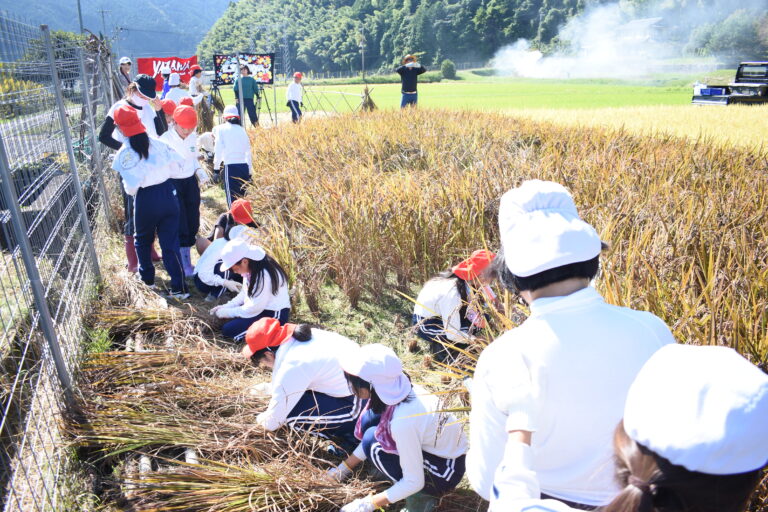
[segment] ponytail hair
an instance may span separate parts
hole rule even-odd
[[[133,94],[137,92],[138,90],[138,85],[134,82],[130,82],[132,83],[129,83],[125,90],[124,96],[123,99],[125,100],[129,100]]]
[[[617,482],[622,489],[610,504],[600,509],[601,512],[740,512],[745,509],[750,496],[760,481],[762,469],[731,475],[715,475],[692,471],[671,462],[632,440],[626,432],[622,420],[617,427],[614,437],[614,445]]]

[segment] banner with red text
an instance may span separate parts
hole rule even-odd
[[[182,82],[188,83],[190,78],[190,67],[198,63],[197,55],[188,58],[170,57],[163,57],[137,58],[137,70],[139,74],[146,74],[154,78],[157,82],[156,89],[158,91],[162,90],[163,84],[163,80],[161,74],[161,69],[164,65],[168,65],[172,73],[180,73]]]

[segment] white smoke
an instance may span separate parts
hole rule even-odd
[[[665,11],[662,7],[646,9],[643,15],[631,16],[616,3],[588,7],[579,15],[572,18],[559,30],[558,38],[567,44],[569,50],[546,56],[539,51],[531,49],[530,43],[525,38],[503,48],[496,53],[491,64],[500,74],[534,78],[628,78],[644,76],[654,72],[673,70],[675,66],[668,59],[682,56],[682,48],[686,40],[680,40],[679,29],[683,20],[689,33],[698,25],[713,21],[714,11],[690,10],[675,13],[675,19],[669,19],[670,10]],[[722,7],[729,4],[729,12],[745,6],[731,4],[729,0],[715,0],[718,4],[717,16],[720,20],[724,14]],[[674,40],[669,39],[667,28],[674,25],[678,32]],[[741,0],[745,3],[762,3],[767,0]],[[715,66],[717,62],[711,61],[711,67]]]

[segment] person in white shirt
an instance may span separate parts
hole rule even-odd
[[[141,73],[126,88],[124,97],[111,106],[100,129],[98,138],[101,143],[117,152],[127,140],[116,128],[113,116],[116,109],[122,106],[127,105],[136,109],[148,135],[152,137],[157,137],[163,134],[168,128],[164,117],[156,113],[163,107],[160,101],[156,96],[156,84],[155,79]],[[128,271],[134,273],[138,271],[138,260],[136,255],[134,238],[135,232],[133,221],[133,198],[123,192],[124,219],[124,246],[126,254]],[[155,252],[153,243],[152,250],[152,261],[160,261],[160,256]]]
[[[225,246],[230,240],[241,239],[247,241],[255,241],[257,237],[254,232],[244,225],[234,225],[220,237],[211,242],[201,254],[194,269],[194,281],[198,290],[206,295],[206,302],[212,302],[221,297],[225,289],[238,294],[242,287],[242,277],[231,270],[225,271],[221,270],[222,259],[221,254]]]
[[[125,104],[114,110],[114,121],[127,142],[117,153],[113,162],[113,168],[120,173],[125,191],[134,201],[133,208],[135,231],[135,246],[139,264],[139,273],[143,282],[153,288],[155,283],[155,270],[151,256],[151,248],[156,232],[160,242],[165,267],[171,279],[171,297],[183,299],[189,296],[184,278],[179,247],[179,202],[171,177],[180,170],[184,160],[175,150],[158,139],[149,137],[136,109]]]
[[[198,121],[196,112],[193,107],[182,105],[175,109],[173,115],[173,126],[160,138],[177,151],[185,159],[180,172],[172,176],[180,205],[180,239],[182,263],[186,276],[191,276],[195,273],[191,258],[191,249],[195,244],[200,224],[200,189],[198,181],[205,184],[208,180],[208,176],[202,168],[198,150],[196,130]]]
[[[571,194],[558,183],[531,180],[506,193],[500,201],[499,220],[502,251],[493,263],[504,287],[519,294],[530,306],[530,315],[525,322],[496,339],[480,354],[471,388],[470,443],[466,472],[473,487],[483,498],[490,499],[493,479],[509,436],[530,445],[533,456],[523,470],[535,472],[543,494],[570,503],[573,508],[591,509],[609,503],[619,491],[611,470],[613,429],[621,417],[627,390],[642,365],[662,346],[675,342],[669,328],[653,314],[607,304],[590,283],[598,274],[600,253],[603,245],[595,229],[580,218]]]
[[[303,106],[303,87],[301,83],[303,76],[299,71],[294,74],[294,80],[288,86],[286,92],[286,97],[287,101],[286,106],[290,107],[293,122],[298,123],[303,115],[301,109]]]
[[[132,81],[131,74],[132,60],[128,57],[121,57],[119,61],[118,79],[118,83],[120,84],[122,91],[125,91]]]
[[[357,425],[355,435],[361,442],[350,457],[328,472],[328,476],[340,482],[351,474],[355,467],[367,459],[394,484],[386,490],[373,496],[355,500],[342,508],[341,512],[370,512],[405,499],[408,512],[427,512],[435,509],[439,497],[455,488],[464,476],[467,442],[462,426],[451,413],[442,412],[438,397],[417,386],[412,385],[410,379],[402,370],[402,362],[390,348],[380,344],[370,344],[343,354],[340,361],[350,387],[359,398],[368,399],[368,404]]]
[[[228,207],[230,207],[233,201],[244,196],[245,185],[250,181],[250,169],[252,165],[252,158],[250,140],[246,131],[241,125],[239,114],[236,106],[230,105],[225,108],[222,118],[226,121],[215,128],[213,133],[215,138],[213,167],[215,171],[224,165],[223,178]]]
[[[164,99],[169,99],[173,101],[178,105],[181,105],[182,100],[187,97],[191,98],[194,106],[198,105],[204,96],[201,94],[193,96],[186,90],[181,88],[181,79],[179,73],[171,73],[169,79],[168,84],[170,88],[168,92],[165,94]]]
[[[220,269],[223,273],[230,269],[243,277],[243,287],[237,296],[225,304],[213,308],[210,313],[219,318],[229,320],[222,326],[222,335],[241,342],[249,326],[261,318],[269,317],[278,319],[282,323],[287,323],[290,315],[290,300],[287,276],[280,264],[267,254],[262,247],[242,240],[230,240],[221,252],[222,263]]]
[[[266,410],[257,416],[256,422],[269,431],[274,431],[285,425],[297,430],[308,431],[323,438],[332,438],[351,450],[355,445],[354,429],[363,408],[364,401],[351,393],[339,361],[346,353],[359,348],[355,342],[341,335],[305,324],[281,324],[276,318],[262,318],[250,326],[245,336],[246,343],[241,352],[244,357],[272,371],[271,381],[268,385],[252,388],[251,395],[271,396]]]
[[[194,98],[199,95],[204,96],[204,90],[202,78],[202,68],[198,65],[194,65],[190,67],[190,74],[189,91],[190,95]]]
[[[485,327],[486,317],[479,310],[475,290],[481,292],[487,300],[493,302],[495,297],[489,286],[486,270],[495,257],[494,253],[485,249],[475,251],[470,257],[425,283],[416,300],[413,312],[412,322],[416,334],[427,342],[434,358],[441,363],[451,363],[467,348],[470,337]]]
[[[761,480],[768,456],[768,376],[729,347],[668,345],[656,352],[643,367],[630,387],[624,408],[624,416],[614,432],[615,477],[621,489],[618,495],[600,511],[605,512],[739,512],[746,510],[749,498]],[[541,498],[535,473],[525,469],[534,456],[530,446],[511,439],[507,444],[503,462],[496,474],[490,511],[495,512],[570,512],[574,509],[557,500]]]

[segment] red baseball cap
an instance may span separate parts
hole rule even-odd
[[[301,72],[296,72],[295,74],[294,72],[294,77],[299,78],[303,78],[303,76]]]
[[[233,219],[240,224],[248,224],[253,222],[253,215],[251,202],[243,198],[233,201],[230,209]]]
[[[174,122],[185,129],[192,129],[196,128],[198,120],[196,111],[192,106],[182,105],[174,110],[173,117]]]
[[[130,137],[141,133],[145,133],[146,129],[140,119],[137,110],[130,106],[126,105],[122,105],[115,110],[113,114],[113,120],[125,137]]]
[[[467,281],[477,278],[489,265],[493,261],[496,256],[496,254],[488,250],[482,249],[473,252],[471,256],[453,267],[452,270],[455,275],[461,279]]]
[[[190,67],[190,74],[194,74],[197,71],[202,71],[202,68],[198,65],[194,65]]]
[[[176,108],[176,104],[173,100],[169,99],[163,99],[162,101],[161,99],[162,108],[163,112],[168,116],[172,116]]]
[[[259,351],[268,348],[277,347],[291,338],[295,329],[296,325],[288,323],[281,325],[278,319],[267,317],[259,320],[252,324],[246,332],[245,339],[248,349],[243,349],[242,354],[248,358]]]
[[[188,96],[186,96],[180,100],[179,105],[194,107],[194,103],[192,98]]]

